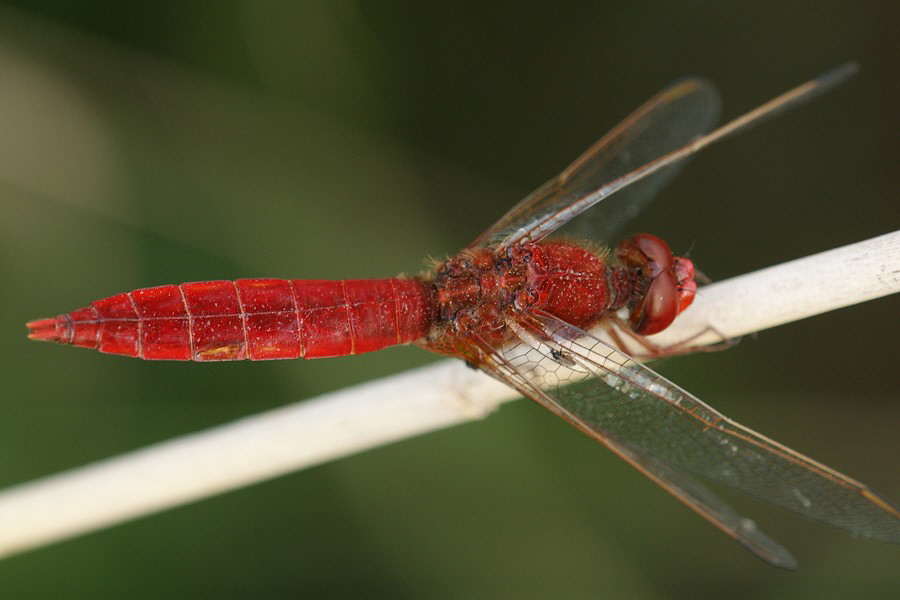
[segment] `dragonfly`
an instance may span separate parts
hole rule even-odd
[[[698,479],[729,485],[750,495],[867,538],[900,544],[900,510],[871,488],[735,422],[643,364],[645,360],[693,350],[688,343],[659,348],[645,337],[666,329],[694,300],[699,278],[690,259],[674,255],[662,238],[646,233],[631,236],[612,249],[602,249],[597,242],[562,233],[593,216],[594,231],[607,236],[637,212],[684,165],[684,160],[707,146],[822,93],[848,78],[857,68],[849,63],[807,82],[710,132],[720,109],[715,87],[701,79],[680,80],[647,101],[558,175],[517,204],[463,250],[418,276],[352,280],[248,279],[197,282],[140,289],[106,298],[60,316],[28,322],[29,338],[152,360],[228,361],[327,357],[362,353],[400,344],[413,344],[441,355],[456,357],[502,381],[595,439],[758,557],[777,567],[795,568],[792,554],[715,494]],[[616,212],[589,210],[616,193]]]

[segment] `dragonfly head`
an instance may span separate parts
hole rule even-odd
[[[625,267],[636,270],[638,278],[647,284],[637,286],[640,292],[631,305],[629,320],[632,328],[637,334],[646,335],[660,332],[670,325],[677,315],[688,307],[693,301],[697,287],[694,278],[694,268],[691,259],[673,256],[669,247],[662,239],[650,234],[638,234],[623,241],[617,248],[617,255]]]

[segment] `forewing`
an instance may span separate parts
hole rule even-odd
[[[511,349],[508,357],[501,353],[489,352],[481,366],[489,373],[507,383],[525,396],[537,402],[594,438],[701,516],[738,542],[762,560],[779,567],[790,569],[796,568],[796,562],[790,552],[756,527],[755,523],[737,513],[726,503],[697,481],[650,454],[641,451],[625,441],[591,427],[577,415],[568,411],[553,395],[538,385],[543,376],[535,377],[533,373],[524,372],[521,367],[523,360],[533,368],[539,363],[551,359],[543,352],[548,348],[536,349],[520,344]],[[538,351],[539,355],[525,358],[531,351]]]
[[[679,387],[590,334],[548,315],[535,315],[510,324],[522,341],[504,348],[501,355],[506,369],[519,381],[517,388],[609,447],[726,531],[733,530],[740,541],[750,548],[756,544],[742,536],[741,520],[706,498],[687,500],[671,488],[688,487],[689,473],[729,485],[751,495],[814,519],[851,531],[854,535],[900,544],[900,512],[872,489],[734,422]]]
[[[642,148],[653,148],[653,143],[635,141],[649,139],[643,131],[654,133],[667,131],[663,124],[675,124],[688,114],[688,107],[696,106],[698,114],[704,114],[701,99],[718,100],[708,85],[698,80],[688,80],[672,87],[653,99],[596,145],[559,176],[529,196],[474,242],[473,246],[496,244],[501,248],[529,242],[537,242],[612,195],[643,183],[654,191],[658,185],[668,179],[665,173],[709,145],[767,120],[819,95],[844,81],[858,69],[854,63],[848,63],[793,88],[707,134],[695,136],[683,145],[661,154],[646,162],[632,160],[632,155]],[[632,211],[625,211],[623,218],[627,219]]]
[[[719,116],[720,104],[718,93],[712,85],[700,79],[688,79],[674,84],[653,97],[593,145],[560,174],[526,197],[474,241],[471,247],[481,247],[499,243],[511,233],[521,228],[528,229],[532,223],[557,212],[574,201],[667,153],[683,146],[711,129]],[[581,233],[597,239],[606,240],[636,214],[684,165],[686,161],[680,161],[616,192],[616,201],[607,209],[595,208],[577,223]]]

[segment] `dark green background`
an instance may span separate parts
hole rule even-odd
[[[420,270],[425,255],[443,256],[466,244],[519,198],[547,179],[638,104],[679,76],[701,74],[719,85],[730,117],[846,60],[858,60],[863,70],[848,84],[811,104],[712,149],[696,160],[633,227],[658,233],[716,280],[897,229],[898,5],[886,1],[743,3],[580,2],[525,9],[520,3],[321,2],[69,2],[5,2],[0,8],[0,367],[0,485],[21,482],[434,360],[413,347],[333,360],[207,365],[150,363],[25,341],[23,323],[129,289],[190,280],[255,276],[330,278],[385,276]],[[801,570],[787,573],[759,562],[590,440],[530,403],[516,402],[478,423],[414,439],[0,562],[0,598],[269,598],[292,597],[485,598],[889,598],[900,589],[899,548],[868,542],[737,496],[733,502],[797,554]],[[659,370],[738,420],[900,498],[896,348],[898,302],[891,297],[762,333],[726,352],[671,360]]]

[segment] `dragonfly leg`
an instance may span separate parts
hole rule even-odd
[[[735,346],[741,338],[727,338],[711,326],[707,326],[690,336],[676,343],[664,346],[654,343],[646,337],[635,332],[630,327],[627,321],[618,317],[611,317],[606,330],[614,345],[627,353],[637,360],[646,361],[700,352],[711,352],[723,350]],[[695,344],[693,342],[710,333],[716,335],[721,341],[711,344]]]

